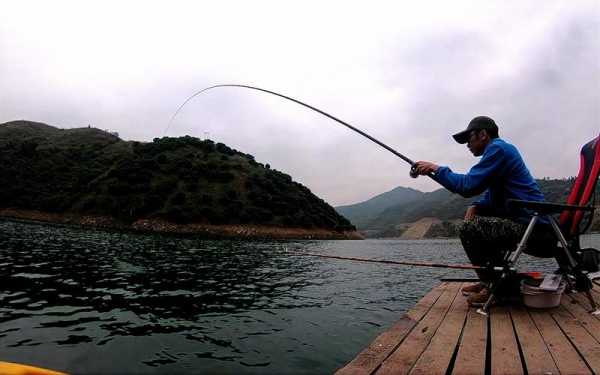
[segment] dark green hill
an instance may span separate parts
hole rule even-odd
[[[59,129],[45,124],[23,121],[0,124],[0,208],[15,208],[57,213],[68,213],[104,215],[129,223],[141,218],[158,218],[178,223],[233,224],[251,224],[286,227],[320,228],[338,230],[352,230],[353,226],[324,201],[312,194],[308,188],[292,180],[290,176],[255,161],[253,156],[234,150],[223,144],[191,137],[169,138],[157,138],[151,143],[127,142],[102,130],[93,128]]]

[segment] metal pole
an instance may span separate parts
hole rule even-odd
[[[516,261],[524,249],[529,238],[532,233],[535,226],[539,219],[539,216],[536,214],[534,214],[527,228],[523,237],[516,250],[509,259],[509,266],[512,266]]]
[[[571,267],[574,268],[577,264],[568,250],[568,244],[558,225],[555,220],[552,216],[548,215],[549,220],[552,227],[559,240],[569,261]]]

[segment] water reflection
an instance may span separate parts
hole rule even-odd
[[[289,255],[295,251],[318,252],[336,255],[460,263],[467,261],[457,241],[358,241],[268,242],[206,241],[185,238],[90,231],[71,228],[0,221],[0,360],[31,363],[74,373],[250,373],[254,374],[309,373],[330,373],[350,359],[375,336],[391,324],[443,276],[471,276],[467,271],[382,266]]]
[[[302,308],[319,306],[319,302],[296,299],[293,291],[311,284],[312,280],[303,276],[309,269],[311,262],[288,256],[275,244],[222,241],[215,243],[156,236],[137,236],[129,234],[116,234],[109,238],[102,232],[79,232],[76,241],[70,236],[56,236],[54,227],[40,227],[4,222],[4,231],[0,232],[0,241],[5,244],[0,256],[0,273],[2,305],[0,323],[38,314],[57,319],[41,322],[39,326],[68,328],[95,321],[103,323],[99,326],[107,333],[102,343],[115,336],[144,336],[156,333],[186,332],[201,328],[189,323],[199,316],[209,314],[230,314],[252,309]],[[101,313],[121,310],[133,313],[136,319],[121,321],[112,316],[104,318]],[[28,236],[20,238],[12,237],[17,226],[28,231]],[[82,336],[72,335],[65,343],[88,340]],[[164,319],[172,319],[173,324],[164,324]],[[77,315],[77,319],[58,319]],[[60,305],[60,311],[49,309]],[[179,320],[185,320],[187,324],[178,324]],[[85,312],[95,312],[87,317]],[[141,325],[139,319],[148,322]],[[163,323],[155,324],[158,319]]]

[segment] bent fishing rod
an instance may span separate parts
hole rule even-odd
[[[327,255],[304,252],[296,252],[292,255],[304,256],[308,256],[331,259],[345,260],[363,262],[384,264],[399,265],[422,267],[445,268],[451,269],[474,270],[484,270],[494,272],[517,271],[511,267],[487,265],[483,266],[463,264],[454,264],[438,263],[426,262],[404,261],[396,261],[362,258]],[[600,286],[600,283],[593,281],[593,282]]]
[[[193,94],[183,102],[172,116],[166,128],[163,133],[163,137],[171,126],[175,118],[185,105],[197,96],[209,90],[225,87],[233,87],[251,89],[274,95],[288,100],[303,106],[319,113],[331,119],[357,133],[382,147],[408,163],[411,167],[410,176],[414,178],[419,177],[415,169],[415,162],[409,158],[387,145],[361,130],[338,118],[322,110],[286,95],[269,90],[249,85],[235,84],[220,84],[207,87]],[[428,174],[429,178],[433,176],[432,174]]]
[[[249,85],[233,84],[220,84],[208,87],[196,92],[189,97],[180,105],[171,118],[166,128],[163,133],[163,137],[170,128],[175,118],[184,107],[188,103],[197,96],[209,90],[225,87],[246,88],[274,95],[288,100],[303,106],[319,113],[331,119],[357,133],[387,150],[406,162],[411,166],[410,176],[414,178],[418,177],[415,168],[415,162],[409,158],[387,145],[361,130],[338,118],[318,108],[286,95],[269,90]],[[484,267],[468,265],[415,262],[410,262],[392,261],[345,257],[307,253],[297,253],[294,255],[302,255],[333,259],[358,261],[365,262],[391,264],[400,265],[430,267],[461,269],[469,269],[474,270],[483,269]],[[433,174],[429,173],[428,176],[433,178]]]

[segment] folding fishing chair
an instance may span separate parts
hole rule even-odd
[[[508,204],[512,208],[528,209],[533,215],[523,236],[515,251],[507,255],[502,267],[493,267],[494,270],[501,273],[500,278],[492,284],[490,296],[482,308],[478,309],[479,313],[486,315],[490,306],[494,301],[496,293],[503,284],[516,274],[515,265],[519,257],[524,252],[528,240],[540,218],[547,218],[557,238],[556,248],[552,249],[552,256],[556,259],[559,266],[557,273],[561,273],[570,290],[584,292],[592,307],[592,314],[600,316],[600,309],[592,294],[593,280],[599,276],[600,250],[591,248],[581,249],[580,242],[580,235],[586,232],[591,224],[595,209],[594,205],[595,191],[600,171],[600,135],[598,137],[584,145],[581,151],[580,170],[567,200],[567,204],[562,204],[517,200],[509,200]],[[558,222],[553,215],[561,214]]]

